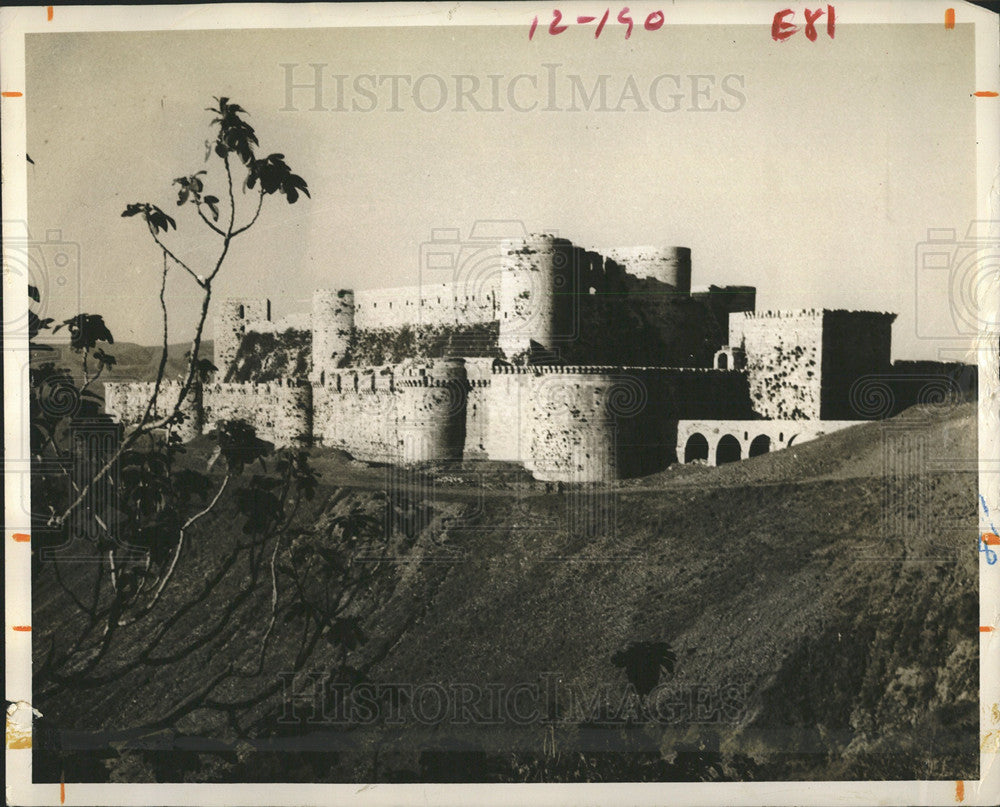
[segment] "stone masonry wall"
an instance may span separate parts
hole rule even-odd
[[[291,329],[298,330],[311,330],[311,318],[309,314],[300,312],[287,315],[275,321],[266,320],[247,321],[245,328],[245,333],[256,333],[279,334]]]
[[[710,370],[604,366],[544,366],[531,368],[498,364],[469,368],[468,412],[465,457],[523,463],[537,478],[553,481],[602,481],[640,475],[661,469],[674,460],[677,419],[711,411],[717,417],[746,417],[751,416],[744,374]]]
[[[203,387],[204,431],[208,431],[221,420],[232,419],[244,420],[255,428],[258,437],[274,443],[278,447],[307,444],[311,441],[313,405],[311,384],[303,382],[287,380],[264,383],[210,383]]]
[[[821,370],[823,339],[823,311],[809,311],[737,313],[730,315],[730,347],[744,347],[750,399],[755,412],[761,416],[774,419],[819,419],[821,415]]]
[[[372,462],[403,463],[462,458],[465,440],[466,408],[468,385],[464,363],[462,359],[444,359],[422,365],[411,364],[393,367],[341,370],[327,377],[325,385],[315,387],[314,427],[316,440],[324,445],[342,449],[359,459]]]
[[[350,289],[318,290],[313,292],[311,317],[312,339],[312,363],[310,379],[315,383],[323,384],[327,374],[346,364],[348,360],[348,353],[355,327],[355,295]]]
[[[463,281],[456,281],[386,289],[362,290],[354,292],[355,304],[354,308],[355,326],[360,330],[424,326],[474,324],[497,320],[495,283],[471,285]]]
[[[857,390],[852,397],[852,388],[861,378],[883,376],[891,371],[891,329],[895,314],[863,311],[825,310],[824,314],[821,374],[822,381],[821,416],[825,419],[857,419],[865,416],[866,406],[857,404]]]
[[[125,426],[137,425],[141,419],[152,396],[155,386],[154,382],[105,382],[104,387],[105,412]],[[195,385],[185,397],[180,410],[186,417],[177,427],[177,434],[185,441],[192,439],[200,433],[202,423],[201,406],[201,390]],[[161,383],[156,403],[151,412],[151,421],[161,418],[171,413],[176,405],[183,385],[182,381],[168,381]]]
[[[220,302],[213,320],[214,332],[214,364],[218,369],[220,378],[224,378],[237,353],[249,323],[266,321],[270,320],[270,301],[265,299],[248,299],[230,298]]]

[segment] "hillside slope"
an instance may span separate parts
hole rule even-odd
[[[340,682],[399,689],[426,702],[399,722],[383,702],[376,718],[346,726],[333,719],[287,723],[280,692],[229,721],[217,708],[196,709],[166,732],[156,720],[169,705],[198,690],[226,663],[252,660],[269,611],[270,581],[260,580],[245,597],[239,575],[224,581],[172,627],[160,650],[166,660],[109,678],[84,692],[35,686],[46,729],[35,750],[36,777],[133,780],[512,781],[900,778],[978,778],[978,631],[975,472],[936,469],[976,466],[975,405],[912,409],[892,421],[860,425],[791,449],[716,469],[685,466],[606,491],[549,492],[509,469],[456,466],[433,470],[435,479],[360,465],[333,451],[313,451],[324,485],[313,509],[299,515],[302,527],[320,532],[333,516],[357,507],[389,524],[389,556],[356,606],[357,642],[346,658],[320,644],[305,667]],[[236,513],[226,500],[179,566],[177,592],[197,591],[215,567]],[[37,649],[40,666],[48,642],[65,642],[75,629],[64,591],[42,569],[34,593]],[[259,679],[222,684],[210,693],[214,702],[234,702],[293,666],[298,632],[279,628]],[[466,700],[479,719],[436,713],[433,700],[441,691]],[[204,632],[210,617],[232,603],[232,622],[217,635]],[[99,750],[74,752],[66,730],[83,732]],[[195,651],[177,658],[170,654],[191,635],[206,635]],[[200,441],[190,447],[191,462],[211,450]],[[141,642],[149,627],[138,624],[127,641]]]

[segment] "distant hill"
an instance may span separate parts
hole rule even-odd
[[[151,347],[129,342],[117,342],[112,345],[100,345],[104,350],[115,357],[116,365],[109,371],[105,371],[96,385],[98,393],[104,381],[155,381],[161,354],[160,346]],[[75,378],[82,378],[82,354],[74,352],[67,344],[40,343],[52,348],[51,352],[40,353],[33,361],[37,363],[50,362],[69,369]],[[168,345],[168,360],[165,372],[165,379],[181,378],[187,369],[187,360],[185,355],[191,348],[190,342]],[[202,341],[200,355],[211,360],[213,353],[213,341]]]

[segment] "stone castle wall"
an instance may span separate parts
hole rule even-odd
[[[890,313],[828,310],[824,314],[821,377],[822,381],[821,404],[821,417],[825,419],[856,419],[864,416],[864,407],[859,407],[851,390],[862,377],[891,373],[891,327],[896,315]]]
[[[579,344],[583,331],[623,325],[637,316],[629,307],[648,308],[646,319],[658,321],[664,304],[689,297],[691,284],[691,251],[682,247],[639,247],[608,250],[606,255],[576,246],[566,239],[543,233],[501,241],[474,251],[474,258],[444,269],[424,269],[424,283],[414,286],[354,292],[353,325],[359,334],[379,333],[390,343],[393,331],[444,328],[453,329],[456,341],[464,341],[463,329],[469,330],[468,341],[478,344],[482,334],[474,328],[495,322],[498,327],[498,350],[508,361],[531,362],[541,357],[574,361],[583,357]],[[314,307],[314,327],[328,327],[333,318]],[[644,363],[658,363],[664,346],[647,349]],[[751,288],[748,308],[754,307]]]
[[[186,406],[185,440],[227,419],[245,419],[262,438],[283,446],[313,443],[339,448],[364,461],[394,463],[472,459],[517,462],[541,480],[598,482],[661,471],[681,453],[677,430],[711,429],[721,443],[726,424],[773,422],[758,435],[779,446],[810,430],[783,428],[783,424],[849,419],[849,387],[858,376],[888,366],[892,315],[833,311],[755,312],[755,288],[742,285],[691,293],[691,251],[678,247],[639,247],[593,252],[549,233],[503,240],[473,252],[476,259],[426,270],[422,285],[370,291],[317,290],[309,313],[271,322],[269,301],[230,299],[221,304],[215,319],[217,381],[192,392]],[[296,361],[272,361],[271,376],[250,364],[249,377],[284,379],[262,383],[233,383],[240,344],[263,340],[266,357],[280,356],[270,335],[299,335],[310,330],[308,345],[300,337],[287,351]],[[108,411],[127,424],[140,419],[152,385],[108,385]],[[157,411],[169,411],[180,387],[165,386]],[[726,356],[727,368],[711,368],[717,353]]]
[[[202,394],[203,406],[203,429],[207,432],[223,420],[241,419],[253,426],[259,438],[272,442],[279,447],[308,444],[311,440],[313,405],[311,384],[295,381],[277,381],[265,383],[211,383],[204,385]]]
[[[275,321],[267,319],[246,322],[245,333],[258,333],[279,334],[291,329],[305,331],[311,330],[311,317],[304,313],[294,313]]]
[[[769,419],[816,420],[847,420],[863,417],[851,401],[851,387],[861,378],[869,374],[887,373],[891,368],[891,325],[896,315],[886,313],[826,309],[782,312],[743,312],[730,315],[730,347],[743,347],[751,399],[756,413]]]
[[[444,325],[469,325],[493,321],[497,319],[497,288],[499,277],[493,276],[486,284],[471,284],[463,280],[386,289],[355,291],[355,326],[360,330],[374,330],[407,327],[411,328]]]
[[[689,294],[691,290],[691,252],[689,248],[677,247],[642,246],[614,248],[604,251],[607,258],[624,268],[628,274],[641,279],[652,279],[671,286],[681,294]]]
[[[152,397],[155,387],[155,382],[104,382],[105,411],[121,423],[134,426],[140,422]],[[176,431],[182,440],[187,441],[197,436],[201,431],[203,422],[201,392],[197,385],[188,392],[179,410],[185,417],[176,426]],[[172,413],[176,406],[183,386],[183,382],[166,380],[161,382],[155,405],[151,409],[147,422],[153,422]]]
[[[672,460],[677,420],[700,412],[715,417],[749,417],[744,376],[707,369],[625,367],[617,366],[561,366],[526,368],[499,364],[488,371],[470,372],[466,456],[522,463],[538,478],[553,481],[597,481],[636,476],[662,469]]]
[[[312,365],[310,379],[315,383],[322,383],[326,374],[332,372],[346,363],[353,332],[355,327],[355,294],[349,289],[331,290],[321,289],[313,292],[311,317],[312,337]]]
[[[342,449],[358,459],[375,462],[398,463],[452,459],[462,459],[465,441],[465,422],[468,382],[463,359],[440,360],[429,366],[402,366],[395,368],[361,368],[338,371],[326,377],[325,383],[314,389],[314,439],[324,445]]]

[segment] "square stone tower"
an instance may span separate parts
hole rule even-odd
[[[236,356],[249,322],[262,321],[271,321],[271,305],[269,299],[228,298],[221,303],[214,318],[214,363],[221,379],[225,378]]]
[[[814,309],[798,311],[768,311],[730,314],[730,346],[744,350],[751,402],[755,411],[766,418],[778,419],[849,420],[862,418],[851,404],[851,390],[856,381],[864,376],[888,372],[891,366],[891,325],[896,315],[881,312]]]

